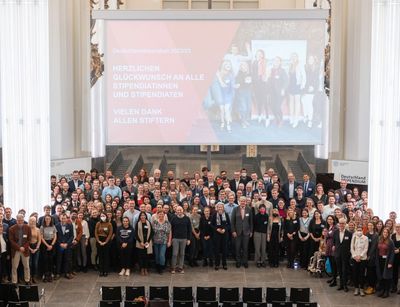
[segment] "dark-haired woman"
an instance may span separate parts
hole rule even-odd
[[[310,255],[310,241],[309,226],[311,219],[309,216],[308,210],[306,208],[302,210],[302,214],[300,218],[299,219],[299,229],[298,234],[299,240],[300,262],[300,266],[305,269],[307,269],[309,263]]]
[[[119,274],[121,276],[130,276],[130,270],[132,259],[132,253],[134,238],[134,231],[130,224],[128,217],[124,217],[122,221],[122,225],[117,228],[116,240],[119,251],[120,257],[120,264],[121,270]]]
[[[375,231],[375,226],[373,222],[369,222],[367,226],[367,231],[366,235],[369,243],[368,247],[367,258],[367,288],[364,293],[368,295],[375,293],[375,288],[377,283],[376,262],[376,254],[378,243],[379,236]]]
[[[326,218],[327,224],[327,229],[328,231],[326,237],[326,250],[325,254],[329,261],[331,268],[332,276],[333,277],[326,282],[328,282],[330,287],[335,287],[337,284],[337,276],[338,272],[337,271],[336,262],[334,256],[333,248],[334,244],[333,242],[334,236],[334,234],[337,228],[335,223],[335,219],[333,215],[328,215],[327,220]]]
[[[40,257],[43,261],[43,282],[51,282],[52,280],[53,265],[54,253],[55,249],[54,246],[57,240],[57,231],[54,225],[52,217],[50,215],[46,215],[44,218],[43,224],[40,228],[42,244],[41,245],[41,250]]]
[[[395,231],[392,235],[391,238],[394,244],[394,249],[395,247],[394,253],[395,253],[394,257],[393,270],[392,293],[398,292],[397,291],[398,279],[399,275],[400,257],[400,224],[396,224],[395,227]],[[400,294],[400,291],[397,293]]]
[[[379,282],[379,286],[380,290],[378,296],[386,299],[389,295],[390,287],[393,276],[394,249],[394,244],[390,237],[390,233],[388,228],[384,228],[380,237],[379,236],[377,251],[377,275]]]
[[[95,235],[98,254],[99,260],[99,276],[108,276],[109,268],[109,255],[110,243],[113,233],[113,227],[109,220],[108,222],[107,216],[103,211],[100,215],[100,221],[96,223],[95,231]]]
[[[323,229],[326,228],[326,222],[322,220],[322,216],[318,210],[314,212],[314,215],[310,223],[309,229],[311,238],[311,252],[313,253],[319,249],[319,245],[321,238]]]
[[[141,270],[141,276],[148,275],[148,255],[153,254],[153,240],[152,242],[153,234],[153,230],[151,224],[148,220],[146,212],[141,212],[138,217],[138,221],[135,228],[136,246],[138,253],[139,262],[139,266]]]

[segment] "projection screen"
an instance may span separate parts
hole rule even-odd
[[[325,94],[324,84],[326,33],[325,11],[285,11],[201,12],[126,12],[124,16],[117,13],[107,15],[97,12],[97,18],[106,18],[104,39],[105,45],[105,72],[107,145],[185,145],[218,144],[222,145],[245,144],[275,145],[282,144],[320,144],[325,129],[324,120],[328,111],[328,100]]]

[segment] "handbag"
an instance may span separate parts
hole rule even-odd
[[[332,269],[331,265],[330,260],[331,259],[327,258],[325,264],[325,269],[328,274],[331,274],[332,273]]]

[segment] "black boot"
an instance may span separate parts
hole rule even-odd
[[[213,259],[209,259],[209,267],[213,267]]]
[[[386,290],[384,291],[382,296],[380,297],[385,298],[389,297],[389,290],[388,289],[384,289]]]
[[[206,258],[204,258],[203,261],[203,267],[204,267],[208,266],[208,262]]]

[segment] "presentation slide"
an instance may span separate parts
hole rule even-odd
[[[135,21],[109,20],[106,24],[106,37],[105,67],[107,102],[107,145],[185,145],[216,144],[225,145],[244,144],[276,145],[321,144],[329,102],[324,91],[324,50],[326,42],[326,26],[323,20],[139,20]]]

